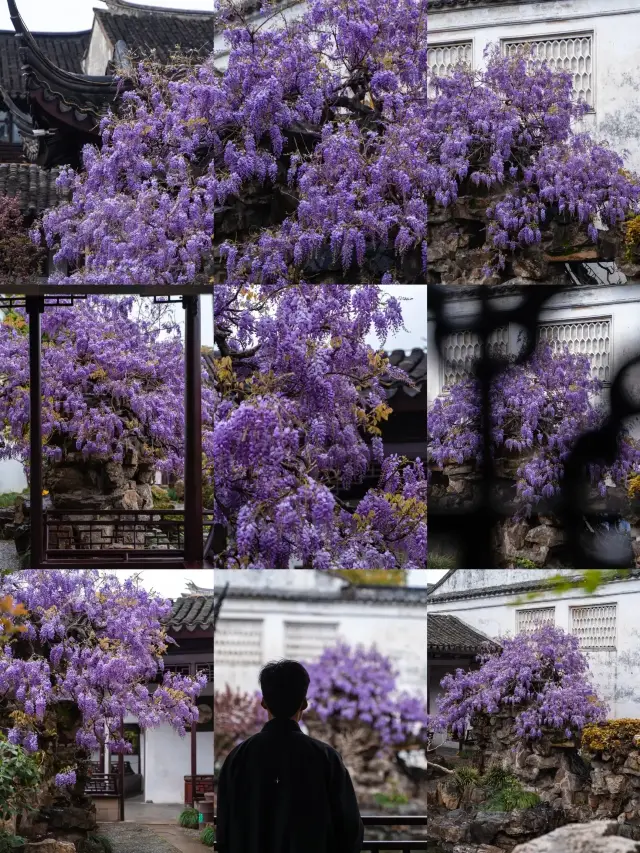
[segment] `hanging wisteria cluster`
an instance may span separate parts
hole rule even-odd
[[[580,435],[599,426],[606,414],[594,404],[594,396],[602,389],[599,381],[592,378],[589,356],[569,353],[568,349],[555,353],[548,344],[541,344],[525,364],[509,366],[493,380],[490,393],[491,427],[494,457],[509,457],[522,460],[517,470],[516,494],[519,505],[518,514],[530,515],[541,501],[559,493],[566,460]],[[428,414],[428,459],[438,466],[472,464],[482,466],[481,399],[480,385],[477,380],[470,378],[459,381],[436,398]],[[589,468],[590,478],[604,497],[609,477],[617,484],[626,485],[630,477],[640,472],[640,446],[625,432],[619,443],[619,455],[613,466],[593,465]]]
[[[580,651],[578,638],[564,632],[560,627],[547,625],[525,633],[499,640],[502,649],[494,653],[480,656],[482,664],[478,670],[459,669],[446,675],[440,683],[445,692],[437,701],[438,712],[430,717],[429,726],[436,730],[450,730],[459,737],[478,714],[494,714],[509,710],[515,713],[516,732],[520,737],[532,740],[541,738],[544,728],[551,729],[570,738],[579,733],[587,724],[603,721],[606,717],[607,707],[598,698],[589,681],[589,666],[585,655]]]
[[[294,556],[317,568],[372,569],[421,568],[426,564],[426,483],[422,462],[391,456],[384,458],[379,424],[390,415],[382,379],[410,382],[405,372],[391,367],[383,356],[364,343],[366,334],[372,326],[382,338],[403,324],[399,300],[382,293],[378,285],[269,285],[239,290],[228,283],[214,287],[214,338],[220,349],[213,400],[214,520],[227,530],[226,567],[286,568]],[[363,479],[372,461],[381,464],[380,484],[366,494],[353,512],[335,493]]]
[[[77,301],[73,306],[46,309],[42,318],[42,408],[43,452],[45,460],[60,461],[70,451],[81,451],[84,456],[121,462],[134,438],[141,453],[140,462],[147,462],[156,468],[180,474],[183,465],[184,441],[184,347],[177,328],[173,322],[158,322],[153,313],[136,310],[133,298],[117,299],[97,296]],[[0,458],[15,457],[27,461],[29,453],[29,363],[27,318],[24,311],[18,310],[7,316],[0,326],[0,376],[3,384],[0,399],[0,425],[4,428],[7,441],[0,449]],[[204,382],[203,395],[203,433],[206,453],[211,453],[212,434],[212,390]]]
[[[14,724],[7,738],[30,752],[37,751],[40,737],[47,735],[45,717],[59,702],[72,701],[81,713],[81,724],[74,738],[78,747],[95,749],[108,735],[112,751],[131,751],[131,746],[120,737],[120,718],[129,714],[136,716],[143,728],[169,724],[182,736],[198,716],[195,700],[207,682],[204,674],[191,677],[167,672],[153,693],[146,687],[163,671],[163,654],[172,641],[160,621],[171,613],[171,603],[137,586],[133,579],[119,580],[92,570],[25,570],[0,577],[0,594],[23,606],[11,609],[2,623],[3,644],[0,653],[0,692],[6,707],[12,707]],[[58,774],[57,785],[73,785],[76,779],[72,767]]]
[[[307,695],[310,705],[310,713],[339,730],[346,721],[352,721],[372,728],[377,735],[382,748],[408,744],[426,742],[427,713],[425,703],[421,698],[397,691],[396,684],[397,675],[389,659],[375,648],[352,647],[345,643],[341,643],[325,649],[317,661],[304,664],[311,678]]]

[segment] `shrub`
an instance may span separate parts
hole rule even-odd
[[[621,750],[627,752],[631,749],[640,747],[640,719],[623,718],[621,719],[611,720],[587,726],[583,729],[581,744],[582,748],[590,752],[610,751]]]
[[[489,800],[486,807],[488,811],[507,811],[532,807],[541,802],[540,798],[536,793],[525,791],[519,781],[511,772],[500,766],[492,766],[481,780],[482,786],[487,789]]]
[[[180,826],[193,829],[197,829],[199,826],[199,813],[197,809],[193,808],[187,808],[180,813],[178,820]]]
[[[480,773],[476,768],[466,766],[462,766],[455,769],[453,780],[459,793],[462,794],[473,785],[480,784],[481,780]]]
[[[210,826],[206,826],[200,835],[200,841],[206,846],[213,847],[215,839],[214,827]]]
[[[0,829],[0,853],[10,853],[15,850],[23,848],[26,843],[26,839],[21,836],[18,836]]]

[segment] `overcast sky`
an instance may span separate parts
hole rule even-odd
[[[409,351],[415,347],[427,348],[427,284],[423,285],[393,285],[383,286],[383,290],[397,297],[408,301],[402,301],[403,314],[406,331],[402,330],[388,338],[386,342],[382,345],[385,350],[402,349]],[[368,344],[374,347],[381,345],[374,331],[368,335],[366,339]]]
[[[439,570],[434,569],[430,570],[425,570],[426,582],[429,583],[434,583],[444,576],[448,570]]]
[[[93,22],[93,8],[106,9],[106,5],[98,0],[16,0],[20,12],[27,26],[34,31],[55,32],[89,30]],[[151,5],[183,10],[196,9],[207,11],[212,10],[213,0],[155,0],[151,4],[136,1],[139,6]],[[9,30],[13,29],[9,15],[6,0],[0,0],[0,29]]]
[[[188,592],[187,581],[192,581],[200,588],[213,589],[213,572],[206,570],[165,570],[161,569],[136,571],[131,569],[119,569],[111,571],[104,570],[102,574],[113,574],[122,580],[133,575],[140,575],[140,583],[147,590],[156,592],[163,597],[175,599]]]

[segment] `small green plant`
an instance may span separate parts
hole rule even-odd
[[[41,772],[36,759],[36,755],[25,753],[21,746],[9,742],[4,735],[0,735],[0,819],[7,820],[25,809],[32,811],[36,808],[33,805],[34,795],[41,780]]]
[[[457,562],[456,557],[452,555],[439,553],[429,553],[429,567],[435,569],[440,569],[447,570],[456,568]]]
[[[479,772],[476,768],[465,766],[461,766],[456,769],[453,776],[454,782],[458,790],[461,794],[472,785],[479,784],[480,780],[480,776]]]
[[[199,837],[201,842],[206,846],[213,847],[215,839],[214,827],[208,825],[201,833]]]
[[[178,818],[178,822],[180,826],[193,829],[197,829],[199,826],[199,813],[197,809],[193,808],[187,808],[181,812]]]
[[[23,848],[26,844],[26,839],[20,836],[1,830],[0,833],[0,853],[10,853],[13,851]]]
[[[173,501],[177,501],[178,497],[175,488],[172,486],[167,489],[167,494],[170,500]]]
[[[9,508],[15,506],[15,501],[19,494],[15,492],[6,492],[1,494],[0,495],[0,508]]]
[[[533,569],[538,568],[537,564],[531,560],[526,558],[516,557],[514,561],[514,568],[529,568]]]
[[[87,837],[79,842],[77,849],[79,853],[113,853],[113,846],[110,839],[106,836],[98,833],[89,833]]]
[[[381,792],[374,794],[374,799],[377,804],[381,806],[385,806],[407,804],[410,800],[404,795],[397,791],[392,791],[391,794],[386,794]]]
[[[489,793],[490,797],[486,807],[487,811],[510,811],[514,809],[523,809],[532,807],[541,802],[540,798],[536,793],[525,791],[519,781],[511,772],[497,765],[490,768],[482,779],[481,784]]]
[[[487,805],[487,811],[510,811],[514,809],[523,809],[530,808],[540,803],[540,797],[535,793],[526,791],[519,786],[511,788],[505,788],[492,797]]]

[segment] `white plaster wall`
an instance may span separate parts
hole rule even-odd
[[[191,772],[191,738],[189,730],[183,739],[168,725],[147,730],[144,745],[144,763],[145,769],[144,788],[144,800],[148,802],[180,804],[184,803],[184,776]],[[197,732],[197,774],[213,774],[213,732]]]
[[[516,607],[517,595],[507,592],[503,595],[439,602],[435,600],[428,605],[428,613],[447,613],[458,617],[471,626],[495,638],[501,635],[514,635],[516,628],[516,609],[555,605],[555,623],[566,631],[570,630],[570,607],[601,603],[617,603],[617,649],[613,652],[584,650],[589,660],[594,683],[600,694],[610,704],[610,718],[640,717],[640,623],[637,616],[640,611],[640,578],[604,585],[592,595],[586,595],[583,590],[575,590],[558,596],[546,593],[538,599],[520,602]],[[526,570],[517,573],[527,574]]]
[[[628,165],[635,170],[640,170],[640,81],[638,77],[638,33],[640,29],[640,3],[636,0],[555,0],[555,2],[535,2],[513,5],[486,6],[443,11],[429,11],[429,44],[471,40],[473,44],[473,62],[475,69],[484,65],[483,53],[486,46],[504,39],[530,38],[592,33],[594,104],[595,112],[584,120],[585,129],[594,130],[600,138],[609,140],[617,151],[629,150]]]
[[[22,492],[27,486],[27,482],[22,463],[16,460],[4,460],[0,461],[0,494],[7,492]]]
[[[285,657],[285,622],[324,623],[338,623],[338,638],[352,646],[360,643],[367,647],[375,644],[380,652],[390,657],[398,671],[397,689],[426,695],[426,608],[412,605],[389,605],[348,602],[320,602],[265,600],[250,600],[226,598],[220,616],[220,623],[229,618],[257,620],[257,629],[261,635],[261,664],[228,664],[216,662],[214,672],[215,690],[222,690],[226,684],[243,691],[252,692],[259,690],[258,676],[261,667],[268,661]],[[308,576],[311,572],[296,572]]]
[[[102,76],[106,73],[107,65],[113,55],[113,47],[96,18],[94,22],[90,41],[86,56],[83,61],[83,69],[85,74]]]

